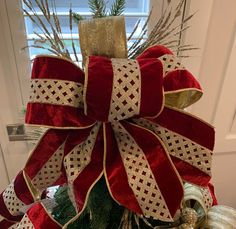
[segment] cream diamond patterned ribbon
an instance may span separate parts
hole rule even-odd
[[[140,110],[141,88],[141,82],[140,71],[138,63],[136,60],[118,59],[111,59],[114,74],[113,83],[111,103],[110,107],[109,116],[109,121],[126,119],[135,115],[138,115]]]
[[[207,174],[211,175],[211,158],[212,154],[210,150],[194,142],[187,138],[182,136],[179,134],[169,130],[159,125],[147,120],[140,119],[136,119],[135,122],[141,126],[142,126],[151,130],[159,136],[165,145],[170,155],[174,156],[180,159],[185,161],[206,173]]]
[[[10,229],[35,229],[34,225],[32,223],[28,217],[27,214],[25,214],[20,222],[11,226],[11,227],[8,228]]]
[[[173,55],[167,54],[164,55],[158,58],[162,63],[163,67],[163,71],[165,74],[165,75],[170,72],[176,70],[184,70],[185,68],[181,63],[180,59]]]
[[[31,82],[31,90],[30,95],[29,102],[36,103],[45,103],[59,105],[65,105],[75,107],[83,107],[82,92],[83,94],[83,85],[81,84],[70,81],[63,80],[43,79],[32,79]]]
[[[72,183],[76,178],[83,170],[89,163],[91,159],[91,156],[96,139],[101,123],[96,123],[94,127],[92,129],[87,139],[79,145],[75,146],[69,154],[65,156],[64,161],[64,165],[66,172],[68,175],[69,182]]]
[[[65,141],[55,152],[44,165],[41,169],[32,180],[32,183],[37,189],[42,191],[43,190],[57,181],[57,180],[61,175],[61,167],[63,159],[64,153],[64,147]]]
[[[164,199],[152,172],[152,171],[143,151],[137,144],[130,134],[129,134],[119,122],[113,122],[112,125],[115,135],[120,153],[125,167],[128,178],[129,184],[134,193],[139,204],[143,212],[144,216],[157,218],[164,221],[172,221],[172,218]]]
[[[3,193],[3,197],[4,203],[5,203],[7,208],[12,215],[20,215],[20,209],[25,205],[17,196],[14,189],[14,180],[5,190]]]

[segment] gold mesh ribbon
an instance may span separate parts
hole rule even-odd
[[[166,92],[165,95],[165,105],[172,107],[177,107],[175,108],[183,109],[193,104],[200,99],[203,93],[202,92],[195,89],[191,89],[185,90],[183,89],[179,91],[170,92]]]
[[[85,64],[87,57],[91,55],[97,55],[104,56],[112,58],[112,57],[121,58],[127,58],[127,46],[125,26],[125,21],[123,16],[119,16],[115,17],[109,17],[90,20],[84,20],[79,23],[79,35],[81,51],[83,58],[83,64]]]

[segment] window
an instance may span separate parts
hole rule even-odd
[[[88,0],[74,0],[70,1],[62,0],[48,0],[49,6],[52,9],[50,6],[56,2],[56,6],[57,12],[62,30],[63,39],[67,47],[69,47],[69,51],[73,60],[75,60],[72,53],[73,53],[71,46],[71,37],[69,25],[69,8],[71,2],[73,12],[77,12],[84,17],[91,18],[91,15],[88,4]],[[149,12],[149,1],[145,0],[127,0],[124,14],[126,19],[126,27],[127,37],[129,36],[138,20],[141,19],[136,35],[139,32],[146,20]],[[41,35],[42,33],[38,27],[32,21],[25,13],[24,18],[26,30],[27,42],[29,46],[33,44],[35,39],[37,40],[39,38],[33,33],[36,32]],[[78,28],[77,24],[73,21],[73,29],[72,34],[76,47],[76,51],[80,54],[79,44],[78,39],[79,37],[78,32]],[[41,54],[50,54],[50,51],[34,48],[32,46],[29,50],[30,59],[33,59],[36,55]],[[37,14],[39,15],[43,22],[45,22],[45,20],[42,13],[35,2],[36,1],[32,1],[32,2]],[[107,0],[107,8],[109,9],[114,0]],[[134,39],[129,41],[128,46],[132,45],[132,44],[137,37],[134,36]],[[79,55],[79,62],[81,63],[82,59],[81,55]],[[49,26],[46,27],[51,33]],[[28,8],[23,4],[24,9]],[[33,16],[32,12],[29,13]],[[44,45],[47,47],[47,44]]]
[[[10,68],[14,70],[14,74],[9,74],[8,78],[11,78],[15,87],[19,89],[13,92],[17,95],[13,96],[18,100],[18,110],[22,110],[22,104],[26,106],[28,99],[30,84],[29,77],[30,79],[30,62],[37,54],[49,54],[44,50],[34,48],[26,49],[25,51],[21,51],[22,48],[33,43],[33,39],[37,39],[36,38],[32,31],[40,32],[31,21],[22,11],[22,0],[12,0],[10,1],[4,0],[0,2],[0,13],[3,15],[5,27],[2,36],[5,36],[6,44],[9,48],[8,52],[10,61]],[[149,9],[153,7],[152,16],[149,21],[148,28],[152,28],[155,24],[161,14],[167,3],[167,0],[126,0],[126,7],[125,11],[127,36],[129,35],[137,21],[141,19],[139,26],[139,32],[147,18],[149,13]],[[91,17],[88,7],[87,0],[49,0],[49,7],[54,2],[56,2],[57,12],[59,16],[63,32],[63,37],[68,45],[70,44],[71,38],[69,33],[68,12],[70,1],[74,12],[79,12],[84,16]],[[77,42],[77,50],[79,53],[79,46],[77,26],[74,26],[73,35],[75,42]],[[172,0],[172,5],[173,7],[179,3],[179,0]],[[114,0],[104,0],[108,3],[108,7]],[[130,46],[134,40],[130,40],[128,44]],[[40,10],[36,9],[39,15],[40,17]],[[35,3],[35,0],[31,1]]]
[[[27,45],[34,38],[32,33],[35,28],[21,10],[22,5],[20,0],[0,0],[0,25],[1,29],[0,38],[0,90],[1,94],[0,101],[1,106],[0,119],[0,124],[2,128],[0,128],[0,142],[5,159],[7,169],[10,179],[14,178],[19,170],[24,164],[28,154],[27,145],[23,142],[13,142],[9,143],[5,128],[7,124],[14,123],[22,123],[24,118],[21,114],[22,107],[27,105],[30,86],[30,61],[34,56],[43,51],[35,49],[26,50],[22,52],[21,48]],[[148,0],[127,0],[127,5],[125,13],[127,26],[127,32],[129,33],[138,19],[141,18],[143,23],[147,17],[149,9],[150,8]],[[63,29],[65,40],[68,33],[68,20],[62,20],[68,16],[68,2],[72,2],[74,11],[80,10],[81,14],[89,16],[87,5],[87,1],[83,0],[55,0],[57,4],[57,9],[64,26]],[[155,23],[162,11],[164,3],[167,4],[168,1],[164,0],[150,0],[150,6],[153,2],[153,20],[148,21],[151,28]],[[210,13],[203,11],[202,21],[196,21],[200,25],[207,25],[205,18],[210,17]],[[199,40],[199,36],[203,40],[203,34],[207,34],[204,31],[200,33],[198,28],[194,33],[194,37],[190,40]],[[73,36],[78,37],[77,29],[75,29]],[[179,0],[172,0],[172,4],[178,4]],[[201,7],[193,7],[193,12],[194,12]],[[198,6],[198,1],[190,1]],[[201,44],[197,47],[204,47]],[[54,0],[49,0],[50,2]]]

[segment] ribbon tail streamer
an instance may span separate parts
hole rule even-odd
[[[191,115],[186,112],[172,108],[165,107],[161,115],[155,119],[137,119],[133,121],[138,124],[147,128],[155,133],[161,139],[168,151],[175,166],[182,178],[184,180],[191,183],[202,186],[207,186],[211,177],[211,168],[212,152],[214,144],[214,131],[213,127],[197,118]],[[201,132],[197,131],[201,129]]]
[[[106,167],[107,177],[112,194],[116,201],[121,203],[126,207],[140,214],[140,208],[142,215],[165,221],[172,221],[175,214],[182,200],[183,194],[183,188],[181,180],[170,159],[165,149],[158,138],[158,137],[148,130],[133,124],[123,121],[125,122],[114,122],[107,129],[109,137],[106,139],[107,143],[107,160]],[[171,191],[174,186],[175,190],[175,195],[174,197]],[[117,157],[116,158],[112,157],[115,150]],[[162,179],[164,175],[167,179]],[[127,191],[128,194],[121,193]],[[111,129],[113,129],[113,135]]]
[[[64,166],[66,173],[68,181],[69,192],[69,196],[77,212],[77,214],[68,224],[76,220],[85,208],[87,203],[90,192],[96,183],[101,177],[103,174],[103,153],[104,149],[102,128],[100,123],[97,123],[93,128],[85,130],[75,130],[71,132],[66,143],[65,147],[65,151]]]
[[[24,169],[19,173],[11,184],[1,193],[0,198],[0,215],[5,219],[9,221],[19,221],[22,217],[23,213],[21,212],[21,208],[40,200],[42,194],[48,187],[56,185],[62,184],[66,181],[62,171],[62,161],[64,153],[64,143],[66,139],[68,132],[64,130],[57,130],[49,129],[43,136],[32,152],[28,160]]]

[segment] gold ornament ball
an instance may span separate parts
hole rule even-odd
[[[183,222],[183,223],[193,226],[195,225],[198,219],[198,217],[197,213],[194,209],[190,208],[186,208],[182,209],[182,211],[181,218]]]

